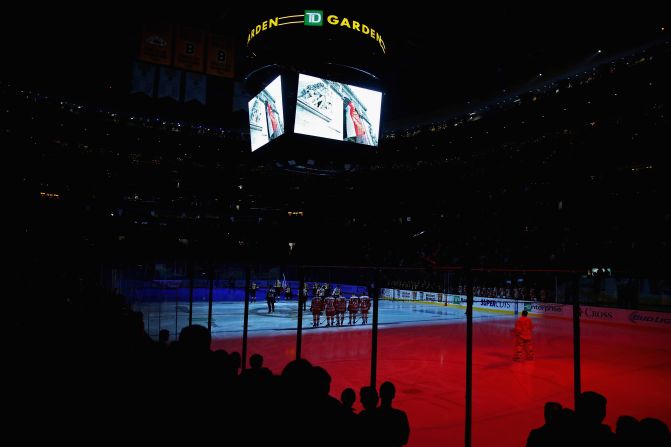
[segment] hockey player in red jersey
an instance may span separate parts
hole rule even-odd
[[[355,295],[354,295],[350,298],[348,306],[349,314],[349,323],[347,324],[351,325],[356,323],[356,316],[358,312],[359,308],[359,298]]]
[[[326,317],[327,327],[334,326],[334,320],[336,312],[335,305],[335,299],[331,296],[329,296],[324,299],[324,306]]]
[[[520,318],[516,321],[513,333],[515,337],[515,352],[513,360],[520,361],[524,350],[526,360],[534,360],[534,352],[532,340],[532,335],[533,325],[531,319],[527,317],[528,313],[525,309],[522,313]]]
[[[337,314],[336,318],[336,322],[338,326],[342,326],[344,324],[344,320],[345,314],[347,310],[347,301],[345,297],[341,295],[335,301],[336,310]]]
[[[359,298],[360,304],[360,309],[362,316],[362,324],[367,324],[368,316],[369,311],[371,306],[371,302],[369,297],[364,295]]]
[[[319,325],[320,316],[322,311],[322,300],[318,295],[312,298],[310,310],[313,316],[313,323],[312,327],[318,327]]]

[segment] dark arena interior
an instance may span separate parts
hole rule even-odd
[[[23,6],[9,12],[2,32],[5,61],[0,77],[2,147],[18,161],[18,247],[3,315],[8,336],[5,380],[9,439],[120,443],[215,442],[223,445],[366,446],[671,446],[671,202],[669,195],[671,21],[661,6],[606,7],[591,12],[583,5],[438,7],[425,1],[396,7],[342,2],[241,5],[203,2],[185,5]]]

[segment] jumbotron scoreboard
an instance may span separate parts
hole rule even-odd
[[[247,27],[246,46],[245,89],[250,98],[248,104],[251,150],[255,151],[276,140],[294,140],[304,136],[370,147],[378,147],[382,109],[384,60],[389,50],[382,31],[375,23],[374,18],[360,17],[339,11],[317,10],[288,11],[262,13]]]

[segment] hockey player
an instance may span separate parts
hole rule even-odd
[[[371,305],[370,299],[369,297],[364,295],[359,298],[360,305],[360,309],[362,316],[362,324],[367,324],[368,315]]]
[[[308,287],[307,283],[305,283],[303,288],[302,295],[299,296],[300,303],[303,307],[303,311],[306,311],[306,305],[308,297]]]
[[[276,279],[274,287],[275,291],[275,297],[277,301],[279,301],[281,297],[281,294],[283,289],[281,281],[278,279]]]
[[[312,298],[310,310],[313,316],[313,322],[312,327],[318,327],[319,325],[320,316],[322,311],[322,300],[320,296],[315,296]]]
[[[335,304],[335,300],[333,296],[329,296],[324,299],[324,306],[326,317],[327,324],[326,325],[327,327],[334,326],[334,318],[336,313]]]
[[[275,311],[275,291],[273,287],[269,287],[267,293],[266,297],[268,309],[268,313],[271,313]]]
[[[350,298],[348,306],[349,314],[349,323],[347,324],[351,325],[356,323],[356,314],[358,313],[359,307],[359,299],[356,295],[352,295]]]
[[[346,298],[341,295],[336,300],[336,309],[337,315],[336,319],[338,327],[344,325],[344,319],[348,304]]]
[[[251,303],[255,303],[256,301],[256,293],[258,289],[258,285],[254,282],[252,282],[250,286],[250,301]]]
[[[513,359],[515,361],[520,361],[524,350],[526,360],[534,360],[534,351],[532,341],[532,335],[533,325],[531,320],[528,316],[528,312],[524,310],[516,322],[513,332],[515,339],[515,353]]]

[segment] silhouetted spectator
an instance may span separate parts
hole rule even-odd
[[[360,389],[360,401],[364,409],[357,414],[358,423],[357,431],[359,432],[359,438],[361,445],[371,446],[378,445],[378,438],[380,431],[379,419],[377,415],[377,406],[379,399],[377,391],[373,387],[365,386]]]
[[[671,445],[671,435],[668,426],[660,420],[655,418],[645,418],[640,421],[639,425],[641,440],[640,445],[648,447],[667,447]]]
[[[550,447],[563,445],[562,440],[562,427],[561,423],[562,405],[556,402],[547,402],[544,407],[544,414],[545,424],[538,428],[531,430],[527,440],[526,447]]]
[[[312,368],[310,383],[308,386],[312,387],[312,397],[317,413],[335,427],[339,427],[344,425],[347,414],[346,410],[340,401],[329,394],[330,390],[331,376],[324,368],[317,366]],[[331,444],[331,439],[326,443]]]
[[[236,351],[229,353],[227,361],[224,366],[224,370],[223,372],[225,379],[229,384],[233,384],[237,381],[240,367],[242,362],[240,353]]]
[[[259,354],[254,354],[250,356],[250,368],[253,370],[259,370],[263,368],[263,356]]]
[[[352,413],[356,413],[353,407],[356,397],[355,391],[351,388],[346,388],[342,391],[340,399],[345,408]]]
[[[158,343],[159,347],[163,352],[163,350],[167,350],[169,342],[170,336],[170,334],[169,330],[165,329],[161,329],[159,332],[159,336]]]
[[[606,415],[606,411],[607,399],[601,394],[591,391],[587,391],[580,394],[576,404],[576,419],[577,425],[576,440],[579,440],[582,444],[592,446],[606,447],[615,445],[615,438],[609,426],[602,423]]]
[[[395,388],[393,384],[387,381],[380,386],[380,398],[381,402],[377,416],[380,427],[380,433],[377,442],[379,446],[399,447],[407,444],[409,438],[410,430],[407,414],[403,411],[392,407],[392,402],[395,396]]]
[[[305,359],[298,359],[290,362],[284,367],[281,375],[284,388],[285,388],[288,393],[301,398],[308,392],[305,385],[310,379],[312,364]]]
[[[196,353],[210,352],[211,335],[207,328],[200,325],[192,325],[183,328],[180,333],[179,338],[179,344],[181,352]]]
[[[212,363],[213,369],[212,373],[213,377],[226,376],[229,369],[229,355],[227,351],[222,349],[218,349],[212,353]]]
[[[250,364],[250,368],[244,370],[240,375],[241,379],[246,383],[258,384],[259,382],[267,380],[271,378],[272,372],[267,368],[263,366],[263,356],[259,354],[254,354],[249,358]]]
[[[616,445],[619,447],[632,447],[638,445],[640,441],[639,436],[639,422],[635,417],[624,415],[618,418],[616,425]]]

